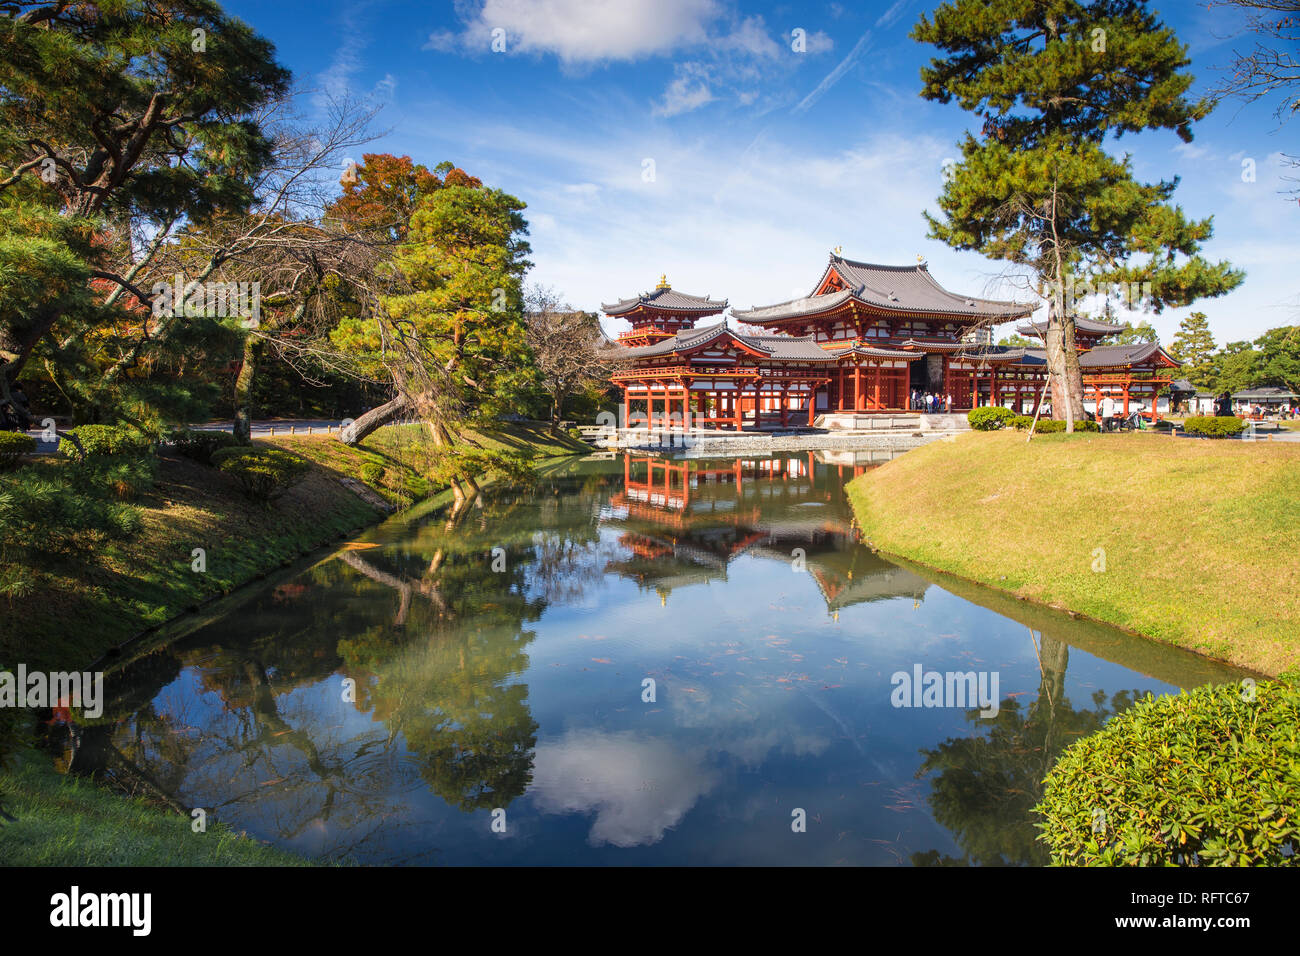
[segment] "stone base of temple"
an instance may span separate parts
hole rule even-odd
[[[814,422],[816,427],[830,431],[916,431],[922,427],[921,421],[925,416],[912,413],[882,413],[829,412],[818,415]]]

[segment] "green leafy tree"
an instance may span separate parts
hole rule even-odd
[[[254,177],[270,157],[270,143],[249,116],[257,107],[286,90],[290,74],[275,61],[273,46],[210,0],[122,0],[112,3],[0,3],[0,186],[6,235],[31,235],[44,240],[24,266],[32,278],[49,281],[51,289],[36,306],[10,299],[0,301],[0,387],[6,396],[44,338],[75,320],[93,330],[109,320],[109,309],[130,295],[140,305],[151,298],[135,284],[138,265],[152,257],[148,245],[117,256],[135,240],[116,231],[123,222],[170,224],[182,219],[201,221],[225,209],[244,208],[251,200]],[[29,195],[37,183],[46,195],[39,207],[55,207],[80,233],[90,229],[94,238],[61,243],[47,216],[42,228]],[[97,310],[71,289],[69,268],[74,264],[87,276],[108,284]]]
[[[1211,363],[1212,389],[1216,392],[1234,392],[1254,386],[1259,375],[1259,355],[1248,341],[1228,342],[1221,351],[1215,354]]]
[[[1014,334],[998,339],[997,345],[1014,348],[1030,348],[1037,347],[1040,343],[1031,340],[1018,334]]]
[[[971,249],[1025,270],[1049,306],[1046,342],[1054,412],[1072,427],[1083,415],[1083,392],[1070,299],[1081,282],[1094,289],[1124,282],[1149,291],[1148,305],[1155,310],[1225,293],[1239,284],[1244,276],[1224,262],[1212,264],[1199,257],[1200,244],[1212,236],[1211,219],[1189,220],[1171,200],[1177,181],[1144,184],[1135,179],[1128,156],[1113,157],[1103,147],[1109,137],[1167,128],[1190,142],[1192,124],[1210,110],[1206,102],[1189,102],[1186,49],[1140,0],[950,0],[920,19],[911,37],[937,47],[943,53],[922,70],[923,98],[958,105],[984,120],[978,136],[968,133],[961,144],[962,159],[950,167],[938,203],[942,217],[926,214],[931,235],[958,249]]]
[[[1257,378],[1252,384],[1256,386],[1274,386],[1286,388],[1300,394],[1300,326],[1288,326],[1269,330],[1255,340],[1254,344],[1258,354],[1256,369]]]
[[[387,370],[398,396],[391,405],[412,409],[429,425],[437,442],[450,446],[450,430],[464,422],[494,418],[512,410],[523,396],[538,386],[537,369],[526,339],[521,283],[529,264],[523,202],[499,190],[471,185],[441,187],[421,201],[411,219],[407,240],[400,246],[391,267],[401,290],[379,297],[377,315],[339,324],[335,340],[368,356]],[[376,409],[343,432],[342,440],[355,443],[382,420],[388,409]]]
[[[1159,343],[1159,336],[1149,321],[1142,320],[1135,325],[1127,321],[1123,323],[1123,330],[1115,334],[1112,341],[1116,344],[1125,345],[1143,343]]]

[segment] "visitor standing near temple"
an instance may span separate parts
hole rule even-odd
[[[1112,431],[1115,408],[1115,400],[1108,395],[1103,398],[1101,406],[1101,412],[1104,431]]]

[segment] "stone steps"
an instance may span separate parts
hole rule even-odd
[[[921,419],[926,416],[913,413],[880,413],[862,414],[850,412],[831,412],[819,415],[815,421],[815,426],[831,432],[840,431],[916,431],[922,428]]]

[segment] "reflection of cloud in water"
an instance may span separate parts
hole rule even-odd
[[[609,734],[595,731],[571,731],[561,739],[539,742],[536,750],[531,798],[544,813],[595,812],[596,818],[589,835],[590,844],[626,847],[657,843],[718,781],[718,773],[703,767],[703,751],[690,752],[668,740],[641,738],[631,732]]]
[[[794,711],[803,705],[802,698],[780,692],[756,693],[740,686],[729,687],[726,695],[716,695],[700,681],[692,682],[666,681],[664,685],[675,725],[680,728],[693,728],[704,731],[701,741],[713,752],[726,752],[748,768],[755,768],[762,764],[773,749],[789,757],[818,756],[829,747],[830,741],[825,735],[812,731],[805,731],[806,719]]]

